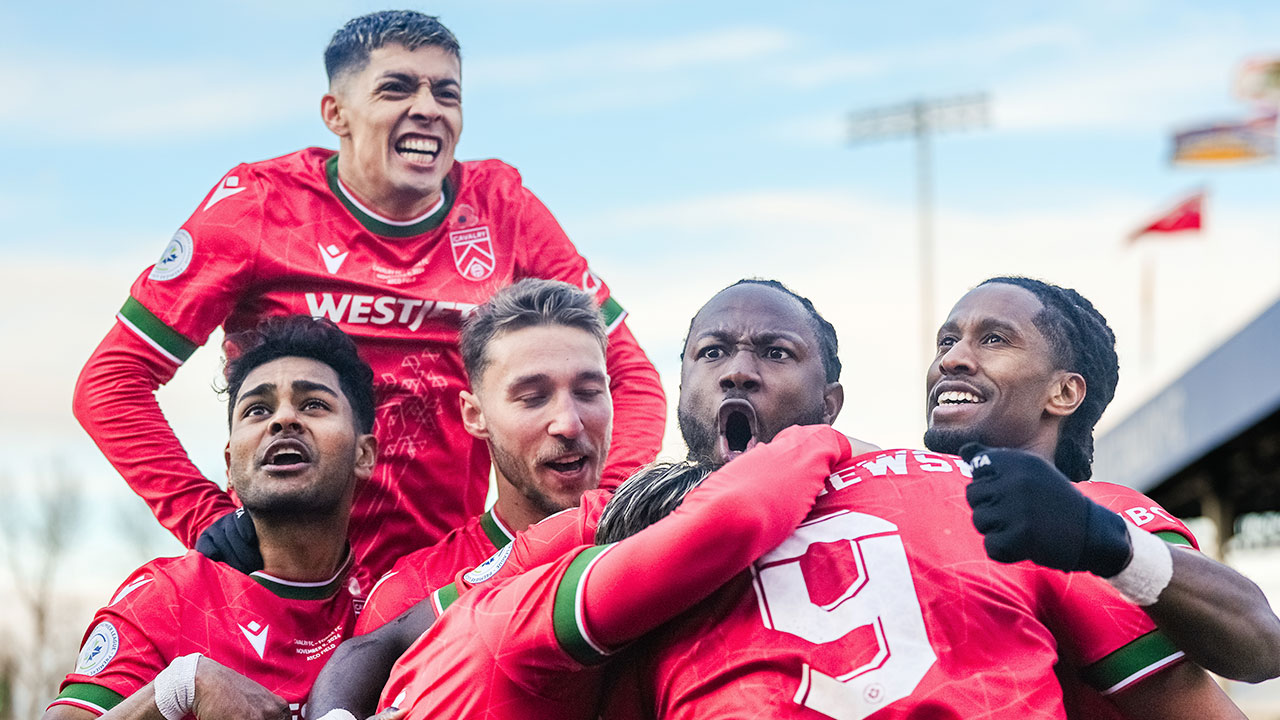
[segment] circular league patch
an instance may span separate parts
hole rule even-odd
[[[102,671],[115,656],[119,648],[119,639],[117,631],[111,622],[103,621],[94,627],[80,653],[75,668],[75,673],[93,676]]]
[[[160,258],[155,264],[148,277],[153,280],[160,281],[166,281],[177,277],[183,273],[190,263],[193,255],[194,245],[192,236],[184,229],[179,229],[166,247]]]
[[[472,570],[463,576],[465,581],[474,585],[488,580],[502,568],[511,552],[513,545],[509,543]]]

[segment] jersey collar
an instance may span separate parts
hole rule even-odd
[[[442,223],[452,208],[456,193],[451,176],[445,176],[440,200],[435,206],[422,216],[409,221],[396,221],[380,216],[357,200],[340,180],[338,176],[338,154],[334,153],[325,163],[326,176],[331,192],[366,229],[375,234],[387,237],[403,238],[416,236],[435,229]]]
[[[501,520],[496,513],[496,509],[492,508],[481,515],[480,524],[485,534],[496,549],[501,549],[510,543],[514,539],[514,534]]]
[[[345,552],[345,558],[334,575],[330,579],[317,582],[298,582],[281,579],[261,571],[250,573],[252,579],[279,597],[291,600],[319,600],[331,598],[342,586],[353,565],[353,555],[349,545]]]

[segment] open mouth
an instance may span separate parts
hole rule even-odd
[[[270,444],[263,456],[261,466],[269,472],[287,472],[299,470],[309,465],[311,458],[310,452],[306,445],[297,439],[283,439]]]
[[[563,473],[575,473],[583,469],[586,465],[588,461],[587,456],[583,455],[573,459],[561,459],[546,462],[545,465],[556,472]]]
[[[720,454],[726,463],[757,444],[758,433],[757,418],[754,408],[748,401],[741,399],[729,399],[722,403],[718,414],[719,444]]]
[[[985,402],[984,398],[972,392],[951,390],[939,393],[936,404],[940,406],[949,405],[978,404]]]
[[[423,164],[430,164],[438,157],[441,143],[439,139],[420,136],[407,136],[400,139],[395,146],[397,154],[408,161]]]

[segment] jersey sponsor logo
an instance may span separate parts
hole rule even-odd
[[[122,587],[108,604],[108,607],[112,606],[119,602],[134,591],[143,586],[153,581],[152,576],[144,576]]]
[[[1158,506],[1153,506],[1146,508],[1138,506],[1127,509],[1120,513],[1123,519],[1126,515],[1128,520],[1138,527],[1142,527],[1158,518],[1162,518],[1175,525],[1182,525],[1179,521],[1162,508]]]
[[[495,257],[488,225],[476,228],[452,232],[449,236],[456,269],[466,279],[476,281],[487,279],[495,270]]]
[[[238,176],[232,175],[224,178],[214,190],[203,209],[206,211],[222,200],[242,192],[248,188],[240,186]]]
[[[305,293],[308,310],[313,317],[324,317],[336,323],[384,325],[395,324],[405,326],[412,331],[418,330],[426,319],[452,317],[457,320],[473,311],[477,306],[470,303],[426,300],[391,296],[379,296],[324,293]]]
[[[119,648],[119,635],[113,624],[108,621],[102,621],[93,628],[88,639],[79,654],[74,672],[83,675],[93,676],[102,671],[115,656]]]
[[[512,545],[508,544],[499,550],[474,569],[464,575],[464,580],[472,585],[484,582],[494,576],[503,566],[511,553]]]
[[[179,229],[175,234],[150,272],[149,279],[159,281],[166,281],[180,276],[190,264],[194,250],[194,243],[192,235],[184,229]]]
[[[349,253],[337,244],[333,243],[326,245],[317,242],[317,246],[327,271],[331,274],[337,274],[346,258]]]
[[[251,621],[246,625],[238,625],[239,629],[260,658],[264,657],[265,648],[269,626],[262,626],[256,621]]]

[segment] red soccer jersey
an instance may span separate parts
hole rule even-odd
[[[1156,667],[1176,651],[1143,643],[1154,626],[1141,610],[1120,601],[1099,611],[1095,601],[1103,581],[1084,573],[1067,574],[1026,563],[1007,565],[988,560],[963,494],[969,471],[957,458],[910,449],[861,455],[831,477],[830,488],[795,534],[694,610],[671,622],[647,640],[642,678],[658,718],[726,717],[875,719],[915,717],[960,718],[1062,718],[1065,710],[1054,670],[1059,645],[1086,664],[1129,649]],[[1056,639],[1050,628],[1065,627]]]
[[[624,312],[514,169],[496,160],[456,163],[445,182],[442,204],[414,222],[393,222],[362,207],[337,179],[337,155],[314,147],[276,159],[238,166],[222,179],[173,238],[158,262],[137,279],[112,331],[87,364],[76,392],[76,414],[113,464],[148,503],[162,523],[190,547],[207,524],[235,507],[230,497],[195,471],[156,406],[152,394],[219,324],[229,332],[253,328],[263,316],[298,313],[327,317],[352,336],[375,373],[379,462],[371,481],[359,489],[352,514],[351,535],[360,574],[376,579],[407,549],[429,545],[483,510],[489,462],[485,445],[464,432],[459,411],[459,392],[467,385],[457,345],[460,319],[498,289],[526,276],[560,279],[593,292],[601,304],[611,335],[606,357],[614,395],[615,433],[602,485],[609,488],[655,455],[664,429],[665,403],[657,374],[624,325]]]
[[[499,518],[493,508],[451,532],[440,542],[407,555],[396,562],[392,569],[381,578],[370,592],[356,624],[356,635],[361,635],[372,631],[392,620],[428,596],[431,592],[452,582],[459,571],[475,567],[498,550],[507,546],[515,535]]]
[[[850,455],[848,441],[826,425],[789,429],[769,443],[755,447],[735,463],[716,472],[689,494],[673,513],[634,535],[609,546],[579,546],[548,563],[502,581],[482,583],[457,600],[399,660],[380,700],[379,709],[395,706],[407,710],[406,720],[429,718],[584,718],[596,716],[601,678],[596,666],[621,644],[627,643],[693,605],[785,537],[804,517],[832,468]],[[775,467],[784,460],[792,464],[788,487],[777,484]]]
[[[289,583],[259,572],[248,576],[191,550],[182,557],[156,559],[133,573],[96,615],[88,631],[74,671],[65,678],[55,704],[69,704],[101,715],[147,684],[176,657],[198,652],[257,682],[288,701],[294,720],[305,719],[305,702],[314,680],[337,645],[350,635],[355,621],[354,598],[349,588],[350,558],[332,580],[321,583]]]

